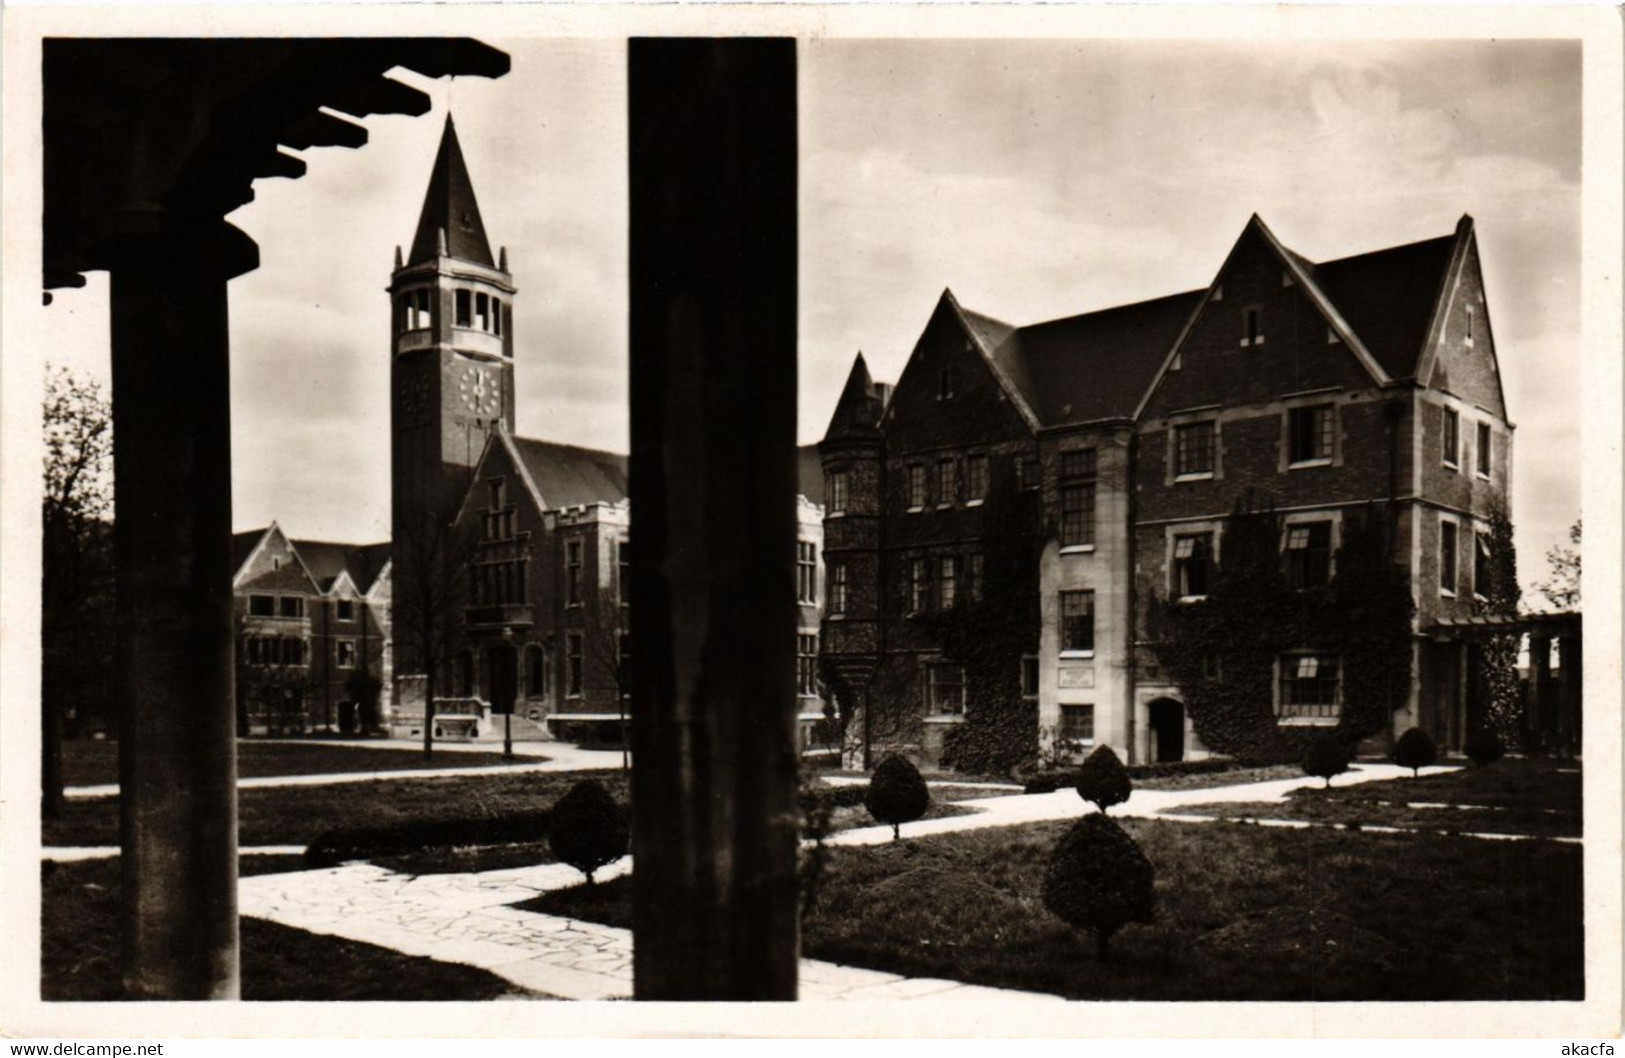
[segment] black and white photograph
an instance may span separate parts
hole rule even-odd
[[[765,1036],[1618,1035],[1620,1028],[1620,44],[1616,11],[1604,8],[1302,9],[450,6],[7,10],[5,137],[3,792],[7,1032],[41,1039],[669,1033]]]

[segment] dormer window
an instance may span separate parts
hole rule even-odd
[[[1243,310],[1243,328],[1240,343],[1241,347],[1254,347],[1264,344],[1264,336],[1261,323],[1261,310],[1257,307],[1250,307]]]

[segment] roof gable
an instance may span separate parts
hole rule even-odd
[[[1444,292],[1458,240],[1455,234],[1314,265],[1314,277],[1391,379],[1414,377]]]
[[[291,539],[290,543],[317,587],[324,594],[332,592],[338,585],[341,577],[347,576],[357,592],[364,593],[388,558],[388,544],[363,545],[303,539]]]
[[[542,509],[547,510],[599,503],[616,503],[627,499],[627,456],[616,453],[521,437],[511,437],[511,443],[518,462],[528,475]]]

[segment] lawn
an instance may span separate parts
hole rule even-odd
[[[503,979],[473,967],[404,955],[386,948],[313,933],[254,918],[241,919],[241,969],[243,1000],[475,1000],[508,997],[540,998]],[[118,860],[105,860],[42,865],[42,917],[41,998],[48,1001],[101,1001],[122,999],[118,960]],[[297,858],[243,856],[239,871],[245,875],[297,867]]]
[[[547,759],[536,755],[505,759],[500,752],[436,752],[426,759],[420,749],[357,747],[327,744],[317,741],[307,743],[265,742],[241,738],[237,743],[239,778],[329,774],[459,767],[486,767],[518,763],[533,763]],[[68,740],[63,743],[64,784],[68,786],[108,785],[118,783],[118,741],[109,740]]]
[[[616,771],[491,774],[417,779],[393,779],[310,786],[254,787],[239,790],[239,845],[307,845],[325,832],[340,827],[403,824],[419,821],[499,816],[548,808],[577,781],[588,777],[603,783],[621,804],[627,804],[626,778]],[[70,799],[63,807],[61,818],[43,825],[43,844],[50,846],[119,845],[118,798]]]
[[[1508,759],[1486,767],[1474,767],[1423,777],[1370,782],[1344,787],[1310,787],[1293,792],[1285,802],[1194,805],[1179,811],[1228,818],[1292,819],[1355,826],[1375,825],[1457,833],[1496,833],[1548,837],[1578,837],[1582,834],[1581,775],[1557,770],[1573,766],[1538,760]]]
[[[1114,940],[1112,961],[1097,961],[1091,940],[1074,933],[1044,910],[1040,895],[1049,853],[1068,823],[993,828],[865,848],[834,848],[817,908],[803,923],[804,955],[903,974],[1049,992],[1080,999],[1145,1000],[1540,1000],[1583,998],[1583,935],[1580,848],[1567,845],[1152,821],[1124,821],[1157,869],[1158,920],[1153,926],[1129,926]],[[558,891],[520,905],[537,911],[628,926],[629,879],[604,884]]]

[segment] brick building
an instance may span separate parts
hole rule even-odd
[[[1472,613],[1485,568],[1489,514],[1510,495],[1512,426],[1507,419],[1471,218],[1463,217],[1452,235],[1319,264],[1290,251],[1254,216],[1207,288],[1020,328],[966,310],[945,291],[892,391],[872,381],[860,355],[820,448],[828,481],[826,662],[859,706],[855,736],[904,747],[933,762],[950,752],[977,700],[1026,698],[1043,745],[1077,753],[1104,742],[1134,762],[1203,755],[1180,690],[1157,665],[1146,618],[1163,600],[1201,597],[1224,556],[1224,520],[1240,501],[1267,504],[1282,520],[1281,561],[1290,582],[1307,589],[1333,576],[1346,513],[1380,503],[1398,531],[1394,557],[1408,576],[1416,607],[1409,701],[1393,715],[1393,732],[1418,724],[1454,748],[1477,721],[1476,658],[1458,642],[1429,642],[1426,632]],[[1273,711],[1282,726],[1335,726],[1343,703],[1338,652],[1304,650],[1274,658]],[[954,631],[957,612],[977,612],[993,649]]]
[[[292,734],[318,730],[353,732],[382,726],[380,693],[391,684],[389,544],[353,545],[288,538],[274,522],[267,528],[234,534],[234,597],[235,679],[240,734]]]
[[[514,285],[505,248],[493,256],[453,123],[448,119],[410,251],[397,254],[392,282],[393,508],[396,621],[396,708],[391,726],[402,736],[422,733],[428,665],[422,649],[429,636],[410,633],[414,612],[433,606],[450,622],[450,634],[435,682],[437,737],[499,739],[510,724],[515,736],[615,741],[626,706],[624,661],[630,656],[625,578],[632,557],[626,456],[519,436],[514,423]],[[823,716],[815,670],[821,585],[822,508],[803,497],[798,503],[798,576],[803,604],[797,633],[805,729]],[[817,455],[809,449],[802,457],[806,496],[823,494]],[[448,564],[431,561],[431,553],[451,556]]]

